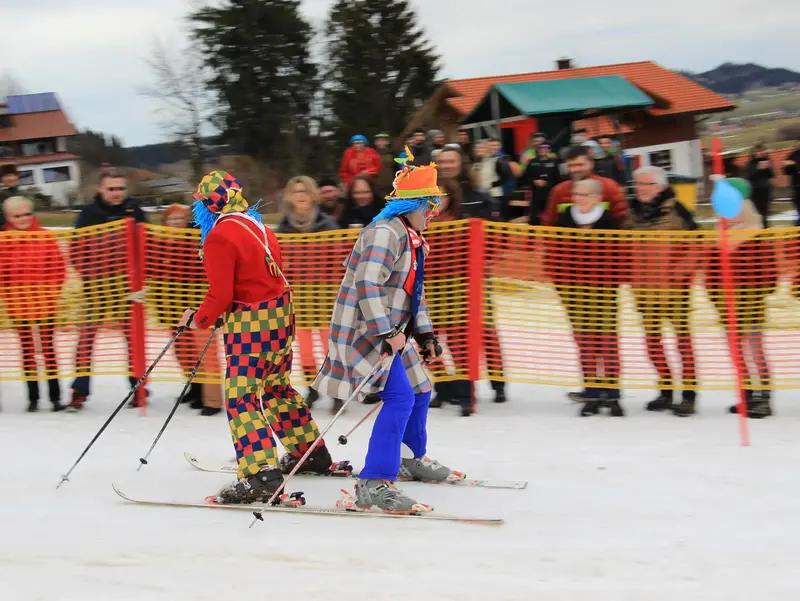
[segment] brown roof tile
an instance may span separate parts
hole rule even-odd
[[[10,115],[12,124],[11,128],[0,128],[0,142],[15,142],[41,138],[47,138],[61,136],[72,136],[78,133],[74,126],[69,122],[64,112],[60,110],[16,115]]]
[[[53,153],[51,154],[37,155],[24,157],[20,157],[5,159],[6,162],[21,166],[28,165],[51,162],[77,160],[81,157],[71,153]]]
[[[446,84],[461,95],[449,100],[450,104],[462,114],[466,114],[478,103],[493,84],[564,79],[599,76],[620,75],[647,93],[657,96],[657,100],[662,100],[668,103],[668,107],[653,107],[648,111],[655,116],[689,113],[710,112],[733,109],[735,105],[723,97],[691,81],[678,73],[664,68],[651,61],[646,61],[593,67],[583,67],[560,70],[470,79],[446,80]]]

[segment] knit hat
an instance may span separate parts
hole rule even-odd
[[[201,181],[194,196],[195,201],[192,206],[194,220],[201,230],[201,242],[204,242],[206,237],[218,220],[220,216],[235,213],[240,213],[257,222],[261,222],[256,206],[251,207],[243,195],[241,185],[236,178],[227,172],[218,170],[206,175]]]
[[[750,199],[752,191],[752,186],[748,180],[741,178],[730,178],[726,181],[733,187],[741,194],[743,199]]]
[[[366,145],[367,144],[367,140],[365,136],[360,134],[351,137],[350,142],[351,145],[360,142]]]
[[[331,175],[327,175],[319,178],[317,185],[320,189],[327,186],[338,187],[339,183],[335,177]]]

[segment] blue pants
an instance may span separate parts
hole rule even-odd
[[[380,394],[383,404],[373,427],[364,467],[359,474],[360,479],[381,479],[393,481],[397,479],[401,461],[401,443],[407,445],[413,453],[415,458],[423,457],[426,453],[427,435],[426,424],[431,395],[431,391],[415,395],[405,370],[401,356],[397,353],[393,360],[384,390]]]

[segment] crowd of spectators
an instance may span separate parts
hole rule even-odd
[[[612,241],[588,243],[581,229],[696,230],[692,213],[675,198],[663,168],[647,167],[632,171],[613,138],[576,139],[558,155],[541,132],[531,136],[529,146],[517,156],[506,153],[499,139],[472,140],[468,131],[459,130],[456,141],[448,143],[443,131],[418,129],[408,134],[404,150],[395,158],[386,133],[375,136],[373,148],[364,136],[356,135],[342,157],[338,176],[290,178],[283,193],[283,216],[276,229],[282,234],[311,234],[367,226],[382,208],[402,159],[418,164],[437,163],[442,187],[447,191],[438,220],[443,222],[471,218],[564,228],[575,232],[549,244],[544,263],[567,314],[579,355],[585,388],[568,396],[581,404],[580,416],[591,416],[608,407],[612,416],[624,416],[619,385],[620,365],[616,289],[630,283],[644,327],[647,356],[658,375],[659,395],[645,407],[652,411],[668,411],[682,417],[694,414],[697,399],[694,351],[688,317],[691,285],[697,272],[704,272],[710,298],[723,314],[719,248],[711,248],[702,257],[679,241],[661,246],[658,251],[667,270],[658,273],[640,262],[648,252],[620,251]],[[53,410],[62,410],[53,340],[57,305],[68,265],[54,237],[43,234],[35,238],[1,237],[3,262],[0,266],[0,299],[20,339],[30,412],[39,409],[35,333],[42,356]],[[748,358],[756,388],[747,395],[750,417],[770,416],[770,371],[763,345],[764,301],[777,284],[774,252],[759,233],[767,225],[773,170],[765,160],[763,146],[755,147],[747,174],[752,192],[731,227],[752,232],[751,236],[736,243],[731,253],[741,307],[739,353]],[[89,398],[92,355],[100,328],[116,323],[128,338],[129,301],[125,281],[108,264],[91,260],[87,253],[112,253],[121,243],[112,232],[93,236],[91,251],[81,250],[82,237],[72,237],[67,257],[81,277],[85,319],[78,329],[75,363],[78,375],[71,384],[69,408],[78,412]],[[125,219],[146,222],[148,217],[129,194],[123,173],[110,168],[101,175],[96,196],[77,216],[76,230]],[[40,231],[31,202],[21,195],[13,166],[2,168],[3,231]],[[164,289],[152,291],[157,321],[165,328],[172,327],[181,311],[195,299],[170,292],[202,281],[202,275],[188,270],[176,280],[161,282]],[[505,402],[502,345],[494,321],[489,292],[481,334],[486,361],[493,366],[494,402]],[[470,416],[475,392],[468,379],[437,383],[433,407],[453,403]],[[299,365],[309,379],[317,372],[313,346],[326,346],[324,329],[299,328]],[[221,412],[220,387],[193,384],[185,401],[206,416]],[[668,322],[676,332],[683,388],[676,403],[676,383],[667,363],[661,330]],[[196,263],[196,248],[185,245],[151,252],[154,267],[165,259]],[[163,225],[180,229],[192,227],[189,207],[175,205],[163,213]],[[201,341],[186,337],[178,349],[181,369],[188,375]],[[756,286],[737,265],[758,256],[763,271]],[[800,194],[796,150],[783,165]],[[286,270],[313,269],[315,257],[308,256]],[[456,331],[442,331],[445,344],[459,340]],[[600,267],[588,255],[615,256]],[[207,368],[219,371],[219,357],[209,356]],[[307,401],[311,406],[319,399],[312,390]],[[333,399],[334,412],[341,407],[342,399]]]

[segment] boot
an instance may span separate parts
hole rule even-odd
[[[684,391],[682,395],[682,400],[680,404],[673,405],[672,408],[673,414],[679,417],[687,417],[695,414],[696,393],[693,391]]]
[[[218,414],[222,412],[222,408],[218,407],[202,407],[200,414],[202,416],[213,416]]]
[[[202,384],[192,382],[185,396],[181,400],[181,404],[192,403],[191,408],[196,409],[202,408]],[[199,402],[199,407],[194,406]]]
[[[398,476],[398,480],[405,481],[420,481],[432,483],[437,483],[461,479],[464,477],[436,461],[425,456],[420,458],[402,458],[401,465]]]
[[[749,418],[754,419],[762,419],[773,415],[770,403],[771,391],[767,390],[762,390],[755,393],[752,405],[749,405],[747,413]]]
[[[576,402],[582,402],[583,404],[579,412],[579,416],[584,417],[590,416],[598,414],[601,404],[599,391],[596,389],[588,388],[579,393],[569,393],[569,397],[571,400],[580,399]]]
[[[332,458],[326,446],[321,445],[316,447],[299,469],[297,473],[309,473],[324,474],[330,471],[333,464]],[[280,458],[280,468],[283,473],[287,474],[291,472],[299,461],[300,457],[296,457],[287,453]]]
[[[673,407],[673,392],[670,390],[662,390],[658,397],[648,403],[646,406],[646,411],[660,411],[671,410]]]
[[[67,407],[68,411],[80,411],[83,407],[84,403],[86,402],[87,396],[74,389],[73,388],[72,393],[71,401]]]
[[[381,399],[378,393],[368,393],[364,398],[362,402],[367,405],[372,405],[381,402]]]
[[[504,388],[499,388],[495,390],[495,395],[494,402],[497,403],[504,403],[508,400],[507,399]]]
[[[64,410],[66,407],[60,403],[61,397],[60,384],[58,378],[48,379],[48,384],[49,398],[52,405],[52,412],[58,412]]]
[[[306,406],[310,409],[312,408],[314,403],[319,399],[319,394],[316,390],[309,388],[309,391],[305,401]]]
[[[333,401],[333,405],[331,409],[331,414],[335,414],[339,412],[339,411],[342,407],[344,403],[341,399],[334,398]]]
[[[624,417],[625,413],[620,404],[620,393],[619,389],[606,389],[605,394],[606,401],[604,405],[610,409],[610,415],[613,417]]]
[[[390,481],[378,479],[359,479],[355,486],[356,497],[355,502],[356,509],[365,510],[376,508],[385,513],[406,515],[431,511],[430,507],[419,503],[407,496]]]
[[[283,482],[283,476],[280,469],[268,465],[263,467],[256,475],[241,479],[232,485],[222,490],[216,498],[216,503],[229,504],[247,504],[265,502],[276,492]]]
[[[744,390],[746,410],[748,410],[753,405],[754,401],[754,390]],[[739,405],[738,403],[729,407],[729,413],[734,414],[738,414],[739,410]]]
[[[29,380],[27,383],[29,404],[28,405],[27,412],[38,412],[39,390],[38,381],[33,380]]]

